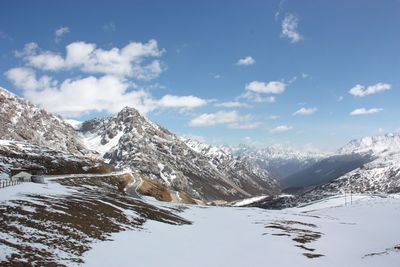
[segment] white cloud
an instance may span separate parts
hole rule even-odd
[[[227,127],[234,129],[255,129],[261,126],[261,123],[259,122],[236,122],[231,124]]]
[[[270,130],[271,133],[280,133],[289,131],[293,129],[293,127],[289,125],[281,125],[279,126],[278,126]]]
[[[218,124],[232,123],[237,121],[241,118],[240,117],[239,113],[236,111],[219,111],[215,113],[206,113],[202,114],[199,116],[192,119],[190,123],[190,126],[198,127],[211,126]]]
[[[282,29],[281,36],[287,38],[291,40],[291,43],[295,43],[299,42],[303,40],[303,36],[298,32],[298,17],[290,13],[288,13],[285,17],[282,22]]]
[[[247,107],[250,107],[250,105],[248,105],[248,104],[237,101],[230,101],[228,102],[217,103],[213,106],[219,107],[232,108]]]
[[[22,67],[20,68],[15,68],[11,69],[4,73],[7,79],[11,82],[17,87],[26,90],[39,90],[45,88],[54,88],[58,83],[50,77],[45,75],[37,79],[35,72],[31,69]]]
[[[303,107],[301,108],[292,114],[295,116],[298,115],[310,115],[316,112],[318,109],[314,107],[315,108],[305,108]]]
[[[337,99],[337,102],[341,102],[345,99],[344,98],[343,96],[339,96]]]
[[[178,108],[189,109],[203,106],[207,104],[207,101],[198,97],[194,96],[183,96],[165,95],[158,101],[157,102],[157,106],[163,108]]]
[[[219,111],[215,113],[204,113],[194,118],[190,121],[189,125],[193,127],[201,127],[212,126],[220,124],[228,124],[228,127],[232,128],[243,129],[251,129],[255,128],[259,126],[259,124],[255,122],[251,122],[251,115],[241,115],[236,111]]]
[[[269,96],[265,97],[258,93],[256,93],[251,91],[247,91],[245,92],[236,98],[237,99],[246,99],[253,102],[257,103],[261,103],[265,102],[270,103],[275,103],[276,101],[276,97],[274,96]]]
[[[363,108],[358,108],[360,109],[356,109],[351,112],[350,115],[354,116],[355,115],[364,115],[377,113],[383,111],[383,109],[381,108],[373,108],[369,109]]]
[[[366,88],[362,85],[358,84],[349,90],[349,93],[354,96],[363,97],[367,95],[375,94],[381,92],[388,90],[389,90],[392,88],[391,84],[385,83],[377,83],[377,84],[369,86]]]
[[[48,76],[42,76],[38,78],[33,70],[28,68],[14,68],[5,73],[6,77],[17,87],[23,89],[23,94],[27,99],[51,112],[70,117],[76,117],[92,111],[113,113],[117,112],[126,106],[134,107],[144,114],[157,109],[173,108],[184,109],[191,109],[208,104],[206,100],[193,96],[182,96],[166,95],[159,99],[154,99],[150,93],[143,89],[130,90],[132,83],[118,76],[106,75],[99,78],[92,76],[76,79],[67,79],[61,83]]]
[[[256,62],[251,56],[247,56],[247,57],[240,59],[238,61],[236,64],[236,65],[241,66],[246,66],[255,64]]]
[[[246,83],[245,89],[256,93],[263,93],[276,94],[280,94],[284,92],[286,88],[286,84],[282,82],[276,81],[266,82],[254,81],[247,84]]]
[[[36,43],[32,43],[26,44],[22,52],[16,52],[16,56],[21,57],[25,60],[28,65],[42,70],[53,71],[77,69],[83,72],[90,73],[95,73],[125,77],[132,77],[142,80],[147,80],[155,78],[160,75],[163,70],[161,63],[157,58],[161,56],[164,50],[159,49],[156,40],[151,40],[147,43],[131,42],[124,47],[120,48],[114,47],[109,50],[98,49],[95,44],[82,42],[75,42],[66,46],[66,51],[65,56],[49,51],[41,51]]]
[[[55,32],[55,42],[58,43],[60,42],[62,37],[66,34],[70,32],[69,28],[67,27],[62,27],[58,28]]]

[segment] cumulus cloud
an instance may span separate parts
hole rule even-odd
[[[258,81],[254,81],[247,84],[246,84],[245,88],[246,90],[258,93],[275,94],[280,94],[284,92],[286,88],[286,84],[282,82],[277,81],[263,82]]]
[[[349,90],[349,93],[354,96],[363,97],[369,95],[374,94],[388,90],[389,90],[392,88],[391,84],[385,83],[377,83],[377,84],[369,86],[366,89],[365,86],[358,84]]]
[[[55,81],[50,77],[45,75],[37,79],[35,72],[31,69],[22,67],[16,68],[11,69],[4,73],[7,79],[15,86],[22,89],[27,90],[39,90],[45,88],[53,88],[57,85],[57,81]]]
[[[58,43],[60,42],[62,37],[66,34],[70,32],[70,29],[67,27],[62,27],[58,28],[55,32],[55,42]]]
[[[163,108],[178,108],[189,109],[203,106],[207,104],[207,101],[198,97],[190,95],[191,96],[181,96],[169,95],[165,95],[158,101],[157,102],[157,106]]]
[[[236,65],[241,66],[246,66],[255,64],[256,62],[251,56],[247,56],[247,57],[240,59],[238,61],[236,64]]]
[[[239,113],[236,111],[219,111],[215,113],[206,113],[202,114],[199,116],[192,119],[190,123],[190,126],[198,127],[211,126],[218,124],[232,123],[237,121],[241,118],[240,117]]]
[[[23,50],[16,52],[16,56],[21,57],[30,66],[41,70],[50,71],[54,71],[76,69],[86,73],[112,75],[124,77],[131,77],[142,80],[149,80],[158,77],[163,70],[161,63],[158,59],[162,54],[164,50],[158,48],[157,40],[151,40],[146,43],[132,42],[121,48],[114,47],[108,50],[97,48],[95,44],[83,42],[75,42],[66,46],[66,51],[65,56],[49,51],[41,51],[36,43],[30,43],[26,44]]]
[[[295,43],[299,42],[303,40],[303,36],[298,32],[298,17],[290,13],[287,13],[282,22],[282,29],[281,36],[290,39],[291,43]]]
[[[299,115],[310,115],[316,112],[318,109],[314,107],[315,108],[307,108],[303,107],[293,113],[294,116]]]
[[[289,125],[281,125],[276,127],[272,129],[270,129],[271,134],[272,133],[280,133],[289,131],[293,129],[293,127]]]
[[[251,122],[251,115],[241,115],[236,111],[219,111],[215,113],[204,113],[194,118],[190,121],[189,125],[193,127],[201,127],[212,126],[222,124],[228,124],[228,127],[238,129],[253,129],[258,127],[259,123],[255,122]]]
[[[132,90],[132,83],[120,77],[111,75],[106,75],[99,77],[90,76],[85,78],[67,79],[61,83],[48,76],[37,77],[36,73],[31,68],[14,68],[6,72],[5,75],[15,86],[23,90],[23,94],[27,99],[51,112],[59,114],[68,117],[76,117],[92,111],[113,113],[117,112],[126,106],[134,107],[144,114],[157,109],[175,108],[180,109],[191,109],[208,104],[206,100],[193,96],[183,96],[165,95],[160,99],[156,99],[147,91],[143,89],[138,89]]]
[[[358,108],[360,109],[356,109],[351,112],[350,115],[354,116],[357,115],[365,115],[377,113],[383,111],[383,109],[381,108],[373,108],[369,109],[363,108]]]
[[[274,103],[276,102],[276,97],[274,96],[268,96],[266,97],[262,95],[265,94],[280,94],[284,92],[286,88],[287,85],[285,83],[278,81],[263,82],[257,81],[253,81],[245,85],[245,92],[240,95],[235,99],[239,99],[243,98],[253,102],[259,103],[263,102]]]
[[[248,107],[250,107],[250,105],[248,105],[248,104],[237,101],[229,101],[227,102],[217,103],[213,106],[220,107],[229,108],[233,108]]]

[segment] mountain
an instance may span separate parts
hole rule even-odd
[[[339,190],[350,190],[354,192],[380,192],[389,193],[400,192],[400,133],[389,133],[384,135],[367,137],[352,141],[338,151],[340,153],[358,153],[362,155],[369,155],[375,159],[354,170],[338,178],[330,187],[335,187]]]
[[[366,163],[370,162],[373,158],[370,154],[363,155],[357,154],[339,154],[323,159],[308,167],[298,172],[283,178],[281,181],[282,188],[287,192],[292,192],[301,191],[309,187],[327,183],[353,170],[363,166]]]
[[[286,177],[305,169],[322,159],[327,157],[330,154],[311,151],[306,152],[297,150],[277,144],[264,148],[255,148],[243,144],[231,148],[233,154],[242,158],[245,158],[256,162],[258,166],[269,171],[269,172],[280,180],[284,179]]]
[[[39,169],[44,173],[48,174],[98,172],[109,172],[113,168],[96,159],[90,157],[94,152],[87,149],[79,138],[74,129],[61,118],[48,113],[44,110],[37,107],[25,100],[0,87],[0,172],[1,176],[9,176],[11,168],[32,168]]]
[[[71,125],[67,123],[60,117],[50,114],[44,110],[39,108],[27,101],[13,94],[5,89],[0,87],[0,138],[4,140],[26,141],[34,145],[46,147],[59,151],[66,152],[76,155],[86,155],[90,153],[84,146]]]
[[[235,160],[232,155],[221,153],[220,161],[203,152],[190,147],[176,135],[149,120],[134,109],[126,107],[116,115],[104,118],[90,120],[82,123],[79,131],[86,146],[100,153],[100,157],[106,162],[119,168],[128,168],[140,174],[160,181],[174,189],[186,192],[192,197],[208,201],[221,200],[231,200],[259,194],[275,194],[280,191],[275,180],[269,173],[254,166],[247,162]]]
[[[400,133],[394,134],[390,133],[385,135],[367,137],[353,140],[338,150],[336,155],[317,163],[306,170],[290,177],[298,188],[287,188],[284,192],[295,192],[297,196],[289,197],[275,197],[265,198],[250,205],[254,206],[268,208],[279,208],[295,206],[301,204],[307,203],[340,194],[360,193],[381,194],[400,193]]]
[[[109,166],[101,161],[88,157],[82,156],[78,156],[65,152],[56,150],[46,147],[34,145],[28,142],[4,140],[0,140],[0,176],[9,175],[12,168],[26,168],[39,171],[42,173],[54,175],[59,174],[93,173],[107,173],[113,170],[112,166]]]

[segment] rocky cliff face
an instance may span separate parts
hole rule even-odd
[[[206,200],[230,200],[245,197],[256,194],[274,194],[278,192],[278,185],[268,172],[256,168],[249,163],[234,160],[231,155],[227,155],[222,159],[217,159],[190,147],[174,134],[150,121],[132,108],[125,108],[116,115],[107,118],[91,120],[83,123],[79,131],[87,147],[99,152],[105,161],[119,168],[129,168],[133,171],[146,175],[153,179],[157,179],[177,190],[187,192],[190,196]]]

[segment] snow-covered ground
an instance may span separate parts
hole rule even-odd
[[[74,176],[69,176],[69,185],[58,183],[58,179],[66,179],[66,177],[46,177],[47,184],[26,183],[0,190],[0,207],[3,212],[0,219],[10,224],[10,220],[24,216],[33,222],[40,222],[39,214],[45,215],[47,227],[41,228],[37,225],[24,224],[19,226],[17,221],[11,223],[23,231],[25,236],[30,238],[27,244],[36,248],[50,249],[35,239],[38,233],[47,238],[51,236],[60,242],[60,248],[51,259],[70,266],[191,266],[327,266],[374,266],[397,267],[400,260],[400,232],[397,227],[400,220],[400,195],[373,196],[369,195],[353,195],[352,204],[346,203],[343,196],[332,197],[303,207],[280,210],[267,210],[254,208],[197,206],[158,202],[146,196],[138,202],[122,194],[120,199],[112,187],[101,187],[104,183],[73,186]],[[104,230],[108,241],[100,238],[93,238],[79,227],[70,224],[75,233],[79,233],[86,238],[83,244],[88,249],[81,257],[84,263],[68,260],[77,250],[69,251],[62,247],[71,237],[58,236],[63,232],[51,231],[51,227],[67,227],[59,223],[74,216],[79,220],[88,220],[87,216],[99,216],[103,210],[99,208],[99,203],[107,204],[103,208],[110,208],[128,215],[122,218],[140,218],[142,209],[146,215],[151,211],[157,211],[154,207],[173,212],[183,218],[192,222],[192,224],[178,223],[168,224],[171,217],[179,223],[179,218],[163,213],[166,219],[148,219],[137,222],[145,224],[130,228],[125,219],[113,222],[113,217],[102,216],[102,220],[109,220],[116,226],[121,225],[121,230]],[[0,246],[0,260],[7,260],[6,256],[19,251],[4,242]],[[17,232],[0,231],[0,239],[22,244],[21,238],[12,234]],[[74,208],[73,203],[79,203],[81,212],[64,207]],[[15,216],[6,209],[12,209],[19,213]],[[45,214],[39,206],[48,205]],[[80,245],[79,238],[70,243]],[[91,214],[90,208],[100,209]],[[54,215],[65,217],[59,221]],[[90,220],[87,227],[95,222]],[[20,204],[23,211],[16,208]],[[86,175],[82,179],[92,178]],[[102,223],[96,226],[106,227]]]
[[[344,197],[335,197],[309,206],[278,211],[264,210],[255,208],[203,207],[192,206],[179,215],[192,221],[193,225],[173,226],[149,220],[145,225],[146,231],[127,231],[114,234],[111,241],[97,243],[84,257],[86,266],[124,266],[131,263],[140,266],[353,266],[399,266],[400,258],[400,233],[397,228],[400,217],[400,197],[392,196],[383,198],[370,196],[356,195],[353,199],[353,204],[345,206]],[[303,253],[309,253],[310,257],[317,254],[322,256],[313,258],[306,257]],[[303,236],[312,238],[302,243]]]

